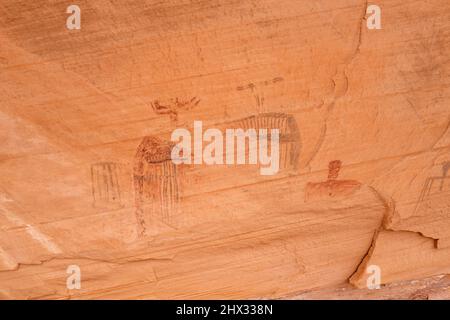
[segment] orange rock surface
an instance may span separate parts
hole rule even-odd
[[[448,276],[450,272],[450,74],[450,2],[446,0],[416,1],[382,0],[371,2],[362,0],[162,1],[76,1],[81,11],[81,29],[66,28],[68,1],[2,0],[0,7],[0,299],[118,299],[353,298],[425,298],[448,299]],[[274,175],[263,176],[256,165],[173,164],[169,155],[172,132],[179,127],[192,131],[195,120],[207,128],[275,128],[280,130],[280,170]],[[373,3],[381,8],[382,29],[368,29],[366,8]],[[67,284],[69,266],[80,267],[82,287],[73,290]],[[369,266],[380,268],[381,290],[368,290]]]

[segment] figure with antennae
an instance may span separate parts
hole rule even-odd
[[[448,176],[448,172],[450,168],[450,160],[442,164],[442,176],[435,176],[427,178],[415,208],[414,213],[415,214],[419,211],[423,210],[434,209],[438,210],[442,205],[447,205],[445,200],[449,196],[445,194],[445,190],[450,191],[450,176]]]
[[[297,169],[301,147],[301,137],[297,122],[293,115],[279,112],[269,112],[266,108],[264,102],[265,101],[263,88],[269,85],[284,81],[283,77],[276,77],[269,80],[260,81],[255,83],[251,83],[235,88],[239,91],[250,90],[256,102],[256,114],[236,121],[234,122],[234,126],[238,128],[259,130],[260,129],[278,129],[280,134],[280,168]]]
[[[246,90],[250,90],[254,97],[256,102],[257,114],[263,113],[268,111],[264,109],[264,93],[262,89],[264,87],[268,85],[273,83],[277,83],[283,81],[284,79],[280,77],[276,77],[270,80],[260,81],[255,84],[256,83],[250,83],[246,85],[242,86],[238,86],[236,89],[239,91]]]
[[[189,100],[183,101],[177,98],[170,100],[167,104],[163,104],[158,100],[154,100],[151,104],[153,110],[156,114],[161,115],[169,115],[171,121],[177,121],[178,117],[178,112],[181,110],[189,110],[194,107],[197,106],[200,101],[197,97],[194,97]]]

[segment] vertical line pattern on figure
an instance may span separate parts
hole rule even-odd
[[[103,164],[102,167],[102,172],[103,182],[106,190],[105,195],[103,199],[104,200],[106,201],[109,200],[109,196],[110,192],[109,187],[109,181],[107,173],[107,164]]]
[[[102,162],[91,165],[92,194],[94,199],[94,205],[101,206],[109,204],[120,204],[121,200],[120,189],[118,177],[117,167],[116,163],[110,162]]]
[[[443,191],[444,184],[445,180],[447,177],[448,172],[450,169],[450,162],[445,162],[447,163],[444,163],[442,168],[443,170],[443,178],[441,182],[440,191]]]
[[[115,170],[113,171],[115,180],[115,184],[117,187],[117,196],[120,203],[122,200],[121,194],[121,190],[119,182],[118,174],[117,170]]]
[[[146,172],[140,180],[141,181],[144,197],[140,196],[137,204],[139,207],[147,202],[151,202],[152,214],[160,217],[164,222],[170,222],[172,211],[176,209],[176,204],[179,198],[175,165],[170,160],[166,160],[159,163],[152,163],[146,164]],[[141,187],[137,190],[140,191]]]
[[[137,151],[135,158],[133,182],[134,182],[135,196],[135,204],[136,210],[135,214],[138,225],[140,228],[140,232],[139,230],[140,235],[145,234],[146,230],[144,215],[142,207],[142,200],[144,196],[144,164],[142,160],[143,154],[143,144],[142,142]]]
[[[259,135],[259,129],[267,129],[268,131],[267,139],[270,139],[270,129],[279,129],[280,139],[280,168],[286,168],[291,167],[296,169],[298,162],[301,145],[300,132],[296,120],[292,115],[281,113],[265,113],[263,114],[254,115],[237,121],[237,125],[245,130],[250,129],[255,129]]]
[[[106,164],[107,173],[107,178],[109,179],[109,183],[108,185],[112,186],[114,185],[113,178],[113,174],[112,169],[110,164]],[[115,200],[116,198],[116,192],[115,188],[112,188],[111,191],[111,196],[112,200]]]
[[[179,198],[177,172],[174,164],[171,160],[171,150],[172,146],[169,142],[163,141],[155,137],[145,137],[142,141],[136,153],[135,166],[135,196],[136,214],[138,222],[142,224],[141,227],[144,228],[145,222],[145,209],[148,208],[151,216],[158,218],[166,223],[170,223],[172,214],[176,211]]]

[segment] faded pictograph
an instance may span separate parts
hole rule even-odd
[[[182,100],[178,98],[172,99],[164,104],[158,100],[154,100],[151,104],[153,110],[156,114],[161,115],[169,115],[171,121],[177,121],[178,117],[178,112],[182,110],[189,110],[194,107],[197,106],[200,101],[196,96],[188,100]]]
[[[292,115],[281,113],[265,113],[261,114],[255,115],[233,122],[233,126],[245,129],[243,130],[252,129],[258,130],[261,129],[267,129],[269,133],[273,129],[279,129],[279,156],[280,160],[279,163],[280,169],[285,169],[289,168],[296,169],[300,155],[301,147],[300,132],[296,120]]]
[[[110,209],[122,207],[120,184],[119,183],[119,164],[112,162],[100,162],[91,165],[91,179],[92,185],[93,205],[97,208],[103,208]]]
[[[283,77],[276,77],[272,79],[236,87],[237,91],[249,90],[252,94],[255,100],[256,106],[256,114],[233,122],[233,126],[245,129],[268,129],[269,132],[272,129],[278,129],[280,134],[279,138],[280,148],[280,169],[297,169],[302,144],[300,132],[297,122],[293,115],[284,113],[268,112],[265,106],[264,87],[284,81]]]
[[[264,100],[265,102],[264,93],[264,87],[268,86],[268,85],[280,82],[284,80],[282,77],[276,77],[274,78],[269,80],[261,81],[255,83],[251,83],[241,86],[239,86],[235,89],[239,91],[248,90],[252,93],[256,103],[257,113],[263,113],[268,111],[266,109],[265,111]]]
[[[361,183],[355,180],[339,180],[338,177],[343,163],[339,160],[334,160],[329,163],[328,170],[329,168],[327,181],[314,183],[310,182],[306,185],[305,196],[305,202],[317,200],[339,198],[348,196],[360,189]]]
[[[450,191],[450,177],[448,173],[450,169],[450,162],[447,162],[442,165],[442,176],[434,176],[427,178],[423,187],[414,211],[414,214],[421,212],[426,212],[430,210],[434,212],[438,213],[444,210],[449,210],[450,204],[450,199],[449,195]]]
[[[134,161],[134,172],[133,176],[135,196],[136,220],[137,218],[139,236],[147,235],[148,227],[149,222],[158,219],[170,225],[173,215],[176,213],[180,197],[180,193],[177,173],[178,167],[171,161],[171,154],[173,143],[156,138],[158,137],[147,136],[141,142],[137,149]]]

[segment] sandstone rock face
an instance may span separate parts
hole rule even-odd
[[[286,0],[240,1],[76,1],[81,11],[80,29],[68,29],[67,2],[4,0],[0,5],[0,235],[0,299],[75,299],[288,298],[305,299],[362,298],[449,299],[450,257],[450,1],[444,0],[422,2],[345,0],[294,1]],[[197,160],[193,146],[191,163],[174,164],[172,133],[181,127],[192,133],[198,120],[207,128],[224,132],[229,128],[279,130],[279,171],[273,175],[261,175],[260,165],[208,164]],[[369,29],[368,5],[381,7],[381,29]],[[72,287],[73,269],[81,274],[81,286]],[[380,290],[366,289],[377,278]],[[379,270],[377,277],[367,270]]]

